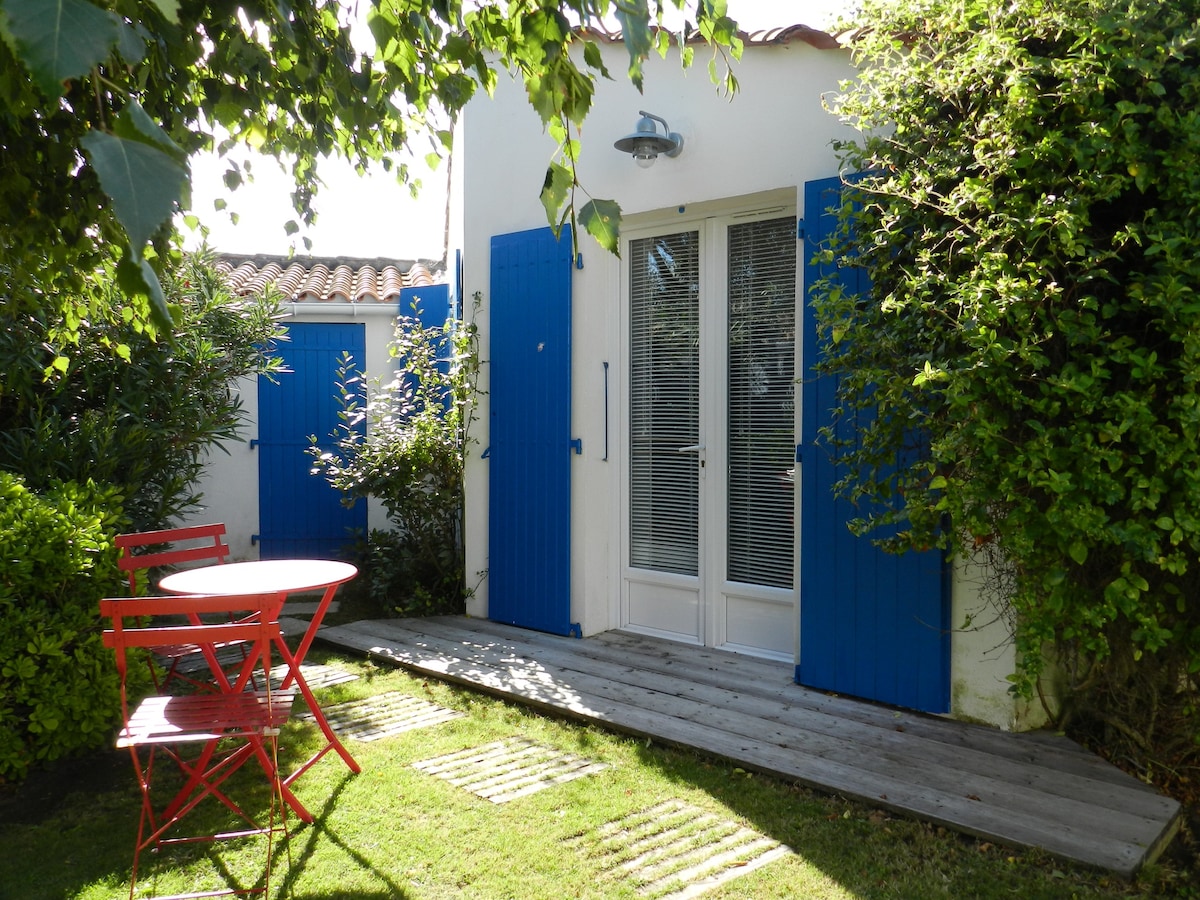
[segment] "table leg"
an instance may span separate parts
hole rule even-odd
[[[290,685],[313,641],[339,585],[335,584],[326,588],[316,610],[305,631],[294,655],[294,664],[291,671],[281,685],[282,689],[287,689]]]
[[[291,653],[284,640],[280,636],[277,640],[279,651],[288,667],[289,671],[282,685],[294,684],[303,697],[320,729],[326,738],[327,745],[295,771],[283,780],[283,785],[288,786],[327,753],[331,749],[336,750],[351,771],[356,774],[361,771],[361,766],[357,763],[330,726],[305,679],[300,669],[299,655]]]

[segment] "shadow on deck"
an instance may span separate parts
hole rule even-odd
[[[787,664],[614,632],[582,639],[559,637],[464,617],[364,621],[320,629],[323,640],[405,668],[567,716],[721,757],[749,768],[1012,846],[1036,847],[1061,858],[1132,877],[1143,864],[1154,860],[1179,830],[1180,805],[1064,738],[1042,733],[1015,734],[813,691],[794,684]]]

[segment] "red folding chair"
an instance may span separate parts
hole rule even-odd
[[[175,567],[181,564],[224,564],[228,558],[231,548],[223,541],[226,531],[224,523],[209,524],[117,535],[114,542],[119,551],[118,567],[127,573],[130,597],[136,596],[139,589],[139,574],[154,569]],[[212,690],[212,683],[194,676],[211,668],[211,664],[195,645],[181,644],[157,649],[153,655],[159,666],[150,665],[156,690],[164,691],[172,680],[178,679],[198,688]],[[239,666],[245,661],[245,655],[225,649],[239,646],[239,642],[232,642],[227,645],[217,647],[218,659]],[[160,679],[160,668],[166,672]]]
[[[230,595],[125,598],[100,600],[100,613],[113,624],[102,636],[106,645],[114,649],[119,676],[123,723],[116,746],[129,748],[142,798],[129,897],[134,897],[142,851],[160,845],[263,835],[266,841],[266,864],[261,881],[255,887],[220,890],[203,896],[268,894],[274,836],[287,836],[287,805],[294,799],[280,776],[277,757],[278,734],[290,716],[296,691],[271,689],[269,679],[273,641],[279,636],[278,615],[281,599],[278,595]],[[214,665],[219,690],[182,696],[151,695],[131,710],[126,688],[128,651],[133,648],[157,649],[187,643],[212,656],[217,645],[232,640],[249,642],[247,661],[232,681]],[[225,785],[234,773],[253,759],[271,784],[271,799],[267,824],[231,798]],[[236,829],[212,834],[167,837],[169,832],[207,797],[214,797],[234,815]],[[158,784],[163,768],[177,784],[172,765],[161,766],[164,758],[175,763],[183,776],[183,785],[173,790]],[[241,618],[214,624],[177,624],[180,618],[189,623],[214,614]],[[266,690],[248,690],[256,672],[266,686]]]

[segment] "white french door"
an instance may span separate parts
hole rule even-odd
[[[779,208],[736,216],[713,217],[629,235],[623,248],[627,394],[624,407],[622,627],[700,644],[792,659],[795,645],[795,498],[797,287],[796,219],[792,210]]]

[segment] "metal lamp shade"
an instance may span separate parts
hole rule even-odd
[[[678,133],[670,132],[664,120],[642,112],[634,132],[614,142],[614,147],[622,152],[629,153],[641,164],[652,162],[658,155],[663,154],[673,158],[679,154],[682,148],[683,139]],[[658,132],[656,121],[663,123],[664,132]]]

